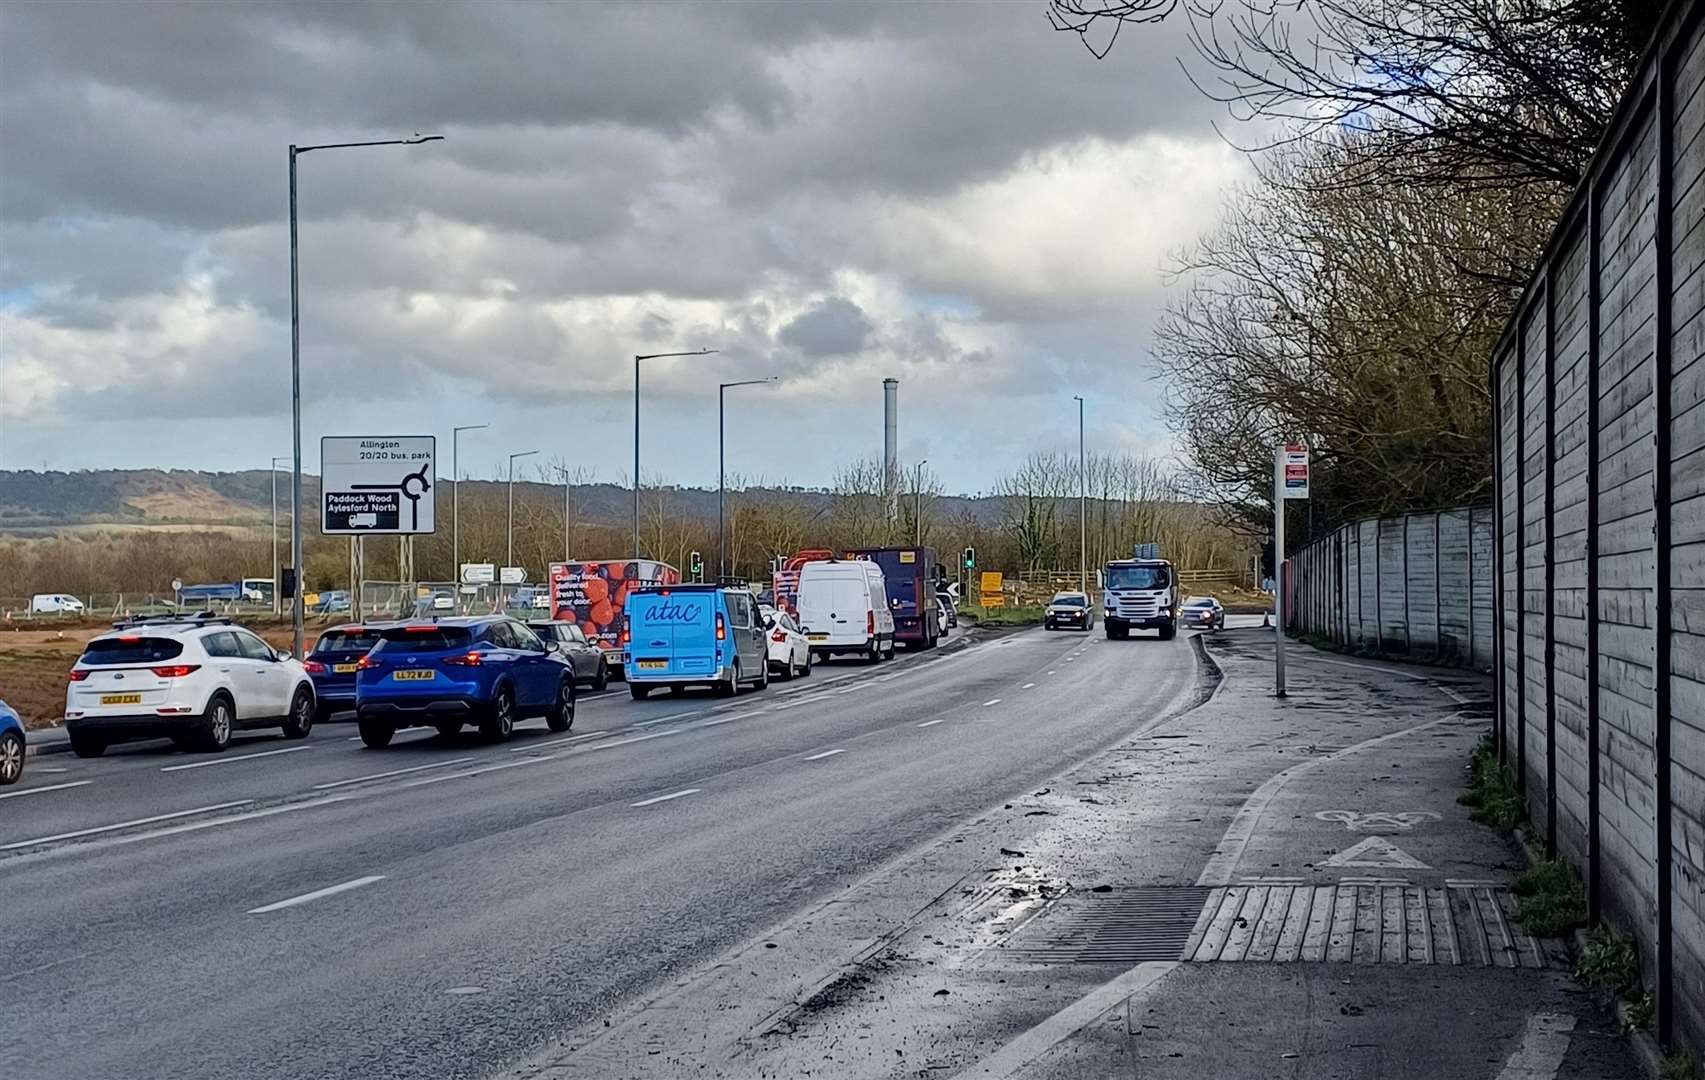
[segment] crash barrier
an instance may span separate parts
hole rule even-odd
[[[1672,2],[1583,182],[1561,220],[1491,360],[1498,577],[1497,735],[1499,751],[1525,794],[1537,839],[1582,871],[1592,914],[1635,936],[1646,986],[1654,992],[1659,1041],[1705,1049],[1705,357],[1705,43],[1700,32],[1705,3]]]
[[[1440,664],[1490,669],[1495,657],[1495,616],[1493,608],[1493,511],[1488,506],[1370,519],[1348,524],[1292,554],[1287,573],[1287,624],[1292,628],[1362,652],[1401,656]]]

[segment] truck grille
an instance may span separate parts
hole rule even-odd
[[[1110,613],[1120,618],[1152,618],[1161,611],[1159,599],[1151,597],[1118,597],[1112,603]]]

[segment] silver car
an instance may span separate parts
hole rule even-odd
[[[608,664],[602,649],[590,642],[579,625],[571,621],[561,620],[537,620],[526,623],[548,648],[558,653],[571,664],[578,684],[600,691],[606,688],[610,675]]]

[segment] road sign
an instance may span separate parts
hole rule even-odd
[[[496,579],[496,566],[490,563],[478,564],[461,564],[460,573],[462,582],[466,584],[492,584]]]
[[[1135,543],[1133,551],[1133,558],[1137,560],[1158,560],[1160,556],[1158,542]]]
[[[429,534],[434,532],[435,436],[325,436],[321,441],[322,532],[326,534]]]
[[[500,571],[500,583],[506,585],[523,584],[526,580],[526,572],[524,567],[502,567]]]
[[[1286,444],[1281,454],[1283,494],[1286,499],[1309,499],[1309,452],[1306,444]]]
[[[979,586],[981,592],[1001,592],[1004,581],[1003,572],[983,571],[980,576]]]

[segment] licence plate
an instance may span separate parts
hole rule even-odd
[[[827,641],[830,636],[826,633],[814,633],[807,636],[810,641]]]
[[[358,669],[358,665],[354,663],[347,663],[343,664],[334,664],[333,671],[340,674],[346,674],[355,673]]]
[[[141,703],[141,695],[137,693],[128,693],[126,694],[107,694],[101,696],[100,701],[101,705],[132,705]]]
[[[668,662],[664,660],[641,660],[636,662],[636,668],[639,670],[666,670],[668,666]]]
[[[437,676],[433,669],[405,669],[393,672],[393,679],[397,681],[427,681],[432,680]]]

